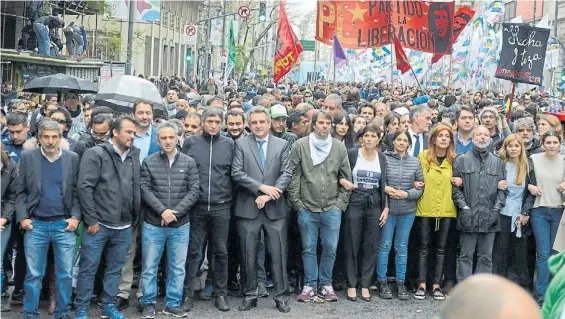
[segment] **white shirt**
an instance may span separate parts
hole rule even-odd
[[[416,141],[416,137],[414,136],[419,136],[419,141],[420,147],[419,152],[418,154],[423,152],[424,150],[424,137],[423,133],[416,134],[412,129],[410,125],[408,128],[408,132],[412,141],[412,143],[410,146],[409,151],[408,151],[411,156],[414,156],[415,147]]]
[[[267,150],[269,137],[269,133],[268,135],[263,138],[264,139],[259,139],[256,137],[255,137],[258,147],[260,141],[264,141],[262,148],[264,153],[265,159],[266,161],[267,155]]]
[[[44,153],[43,148],[40,147],[42,155],[51,163],[53,163],[59,159],[62,155],[62,150],[63,149],[59,148],[59,152],[56,157],[52,160]]]
[[[171,168],[175,160],[176,156],[178,152],[179,151],[175,148],[173,156],[170,158],[169,159],[169,164]]]

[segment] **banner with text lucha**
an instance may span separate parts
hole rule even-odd
[[[453,2],[435,2],[416,0],[387,0],[341,1],[317,1],[317,12],[316,39],[330,46],[334,31],[336,32],[344,48],[373,48],[391,44],[393,39],[392,34],[396,35],[403,47],[424,52],[446,54],[451,53],[453,34],[453,26],[454,6]]]
[[[280,18],[278,28],[278,33],[277,50],[274,61],[274,82],[276,83],[289,72],[298,59],[299,55],[303,52],[303,48],[293,31],[290,24],[282,1],[280,3]]]
[[[536,85],[541,85],[543,73],[546,50],[550,29],[534,27],[524,23],[503,23],[502,26],[503,35],[502,50],[499,63],[495,75],[497,78],[509,80],[513,82],[526,83]]]

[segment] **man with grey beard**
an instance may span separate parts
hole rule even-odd
[[[453,198],[459,209],[457,220],[457,228],[460,232],[460,243],[461,249],[458,261],[458,269],[457,278],[459,282],[471,276],[473,271],[473,261],[474,253],[477,252],[478,257],[476,269],[476,273],[492,273],[492,253],[495,233],[500,231],[499,214],[505,203],[506,197],[506,191],[498,189],[498,183],[506,178],[506,171],[504,162],[497,156],[488,151],[491,140],[489,129],[481,125],[474,129],[472,141],[473,145],[472,151],[459,155],[455,160],[453,167],[453,177],[462,179],[462,186],[453,188]]]

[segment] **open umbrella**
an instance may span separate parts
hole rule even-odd
[[[73,92],[77,94],[90,93],[95,93],[99,91],[94,86],[92,82],[69,75],[60,73],[58,74],[35,78],[24,86],[23,91],[28,92],[46,94],[65,94],[69,92]]]
[[[102,85],[93,100],[94,100],[96,105],[102,105],[112,107],[116,112],[125,113],[131,113],[134,103],[139,100],[146,100],[150,102],[154,105],[154,110],[155,116],[166,118],[167,114],[165,111],[162,98],[156,86],[151,82],[136,76],[126,75],[111,77],[107,82]]]

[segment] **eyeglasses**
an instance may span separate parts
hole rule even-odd
[[[92,130],[92,128],[90,132],[93,137],[103,138],[108,135],[108,132],[101,133],[95,132],[96,131]]]
[[[60,124],[67,124],[67,121],[64,119],[60,119],[52,118],[53,120]]]

